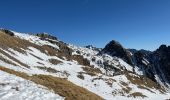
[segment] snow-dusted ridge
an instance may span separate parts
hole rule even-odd
[[[99,51],[96,51],[88,48],[82,47],[78,47],[70,44],[66,45],[73,50],[72,55],[78,55],[82,56],[90,62],[90,65],[97,69],[101,71],[102,72],[95,72],[95,75],[91,75],[85,70],[82,68],[88,68],[90,69],[92,67],[82,65],[77,62],[79,61],[73,60],[69,60],[60,58],[57,54],[55,56],[51,56],[42,52],[36,48],[32,47],[28,47],[28,49],[23,50],[27,53],[22,53],[11,48],[8,48],[8,50],[5,50],[1,48],[0,49],[11,56],[15,58],[21,62],[30,66],[30,68],[26,68],[25,66],[21,65],[12,59],[5,55],[0,53],[1,57],[10,61],[16,64],[17,66],[10,64],[7,63],[1,60],[0,61],[0,66],[2,66],[18,71],[24,72],[30,75],[37,74],[51,75],[56,77],[65,78],[70,81],[79,86],[83,87],[107,100],[115,100],[119,99],[124,100],[130,99],[131,100],[141,99],[148,100],[153,100],[168,99],[170,94],[170,93],[166,92],[167,93],[162,93],[158,90],[154,88],[147,87],[143,84],[143,88],[139,88],[139,84],[134,84],[129,80],[125,74],[114,74],[117,73],[119,69],[122,73],[125,69],[126,70],[130,72],[133,72],[133,67],[125,62],[121,58],[113,57],[109,55],[105,54],[101,55],[98,55]],[[57,45],[44,40],[42,40],[37,36],[21,33],[16,32],[12,31],[15,35],[17,37],[21,39],[23,39],[40,46],[45,45],[49,45],[59,50],[60,50],[59,46]],[[105,70],[105,62],[109,65],[114,66],[115,70],[109,69]],[[61,62],[62,63],[54,64],[49,61],[50,59],[54,59]],[[39,67],[48,68],[55,70],[56,71],[52,72],[45,70],[39,68]],[[1,71],[0,70],[0,74],[7,76],[9,76],[8,74]],[[135,96],[131,95],[135,93],[141,93],[141,95],[134,97]],[[128,75],[139,77],[138,75],[131,73]],[[57,96],[59,100],[64,98]],[[55,97],[55,95],[51,93],[52,96]],[[147,63],[147,60],[143,62]],[[77,76],[81,75],[81,78]],[[0,89],[4,90],[3,89],[2,86]],[[41,100],[45,100],[47,99],[43,99]],[[14,80],[12,81],[15,81],[15,77]],[[58,42],[60,41],[55,41]],[[16,76],[11,76],[14,77]]]
[[[18,33],[18,32],[12,31],[15,34],[15,36],[19,37],[19,38],[24,39],[36,44],[42,46],[42,45],[49,45],[53,47],[59,49],[59,47],[58,46],[46,41],[41,40],[40,37],[37,36],[31,35],[30,34],[26,34],[26,33]],[[57,40],[55,40],[56,42],[59,42]],[[54,41],[54,40],[53,40]]]

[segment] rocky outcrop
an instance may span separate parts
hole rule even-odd
[[[48,39],[57,40],[57,37],[50,35],[46,33],[38,33],[34,35],[41,37],[42,41],[43,40],[47,38]]]
[[[130,50],[125,49],[119,42],[112,40],[113,41],[109,42],[101,52],[99,52],[100,55],[105,54],[107,54],[113,57],[117,57],[121,58],[129,64],[133,66],[134,70],[133,70],[135,74],[142,74],[137,72],[136,68],[137,66],[139,70],[137,70],[143,73],[142,76],[150,79],[154,82],[156,82],[159,86],[158,81],[155,76],[156,74],[158,77],[162,82],[163,83],[167,83],[166,79],[167,80],[170,80],[169,75],[170,77],[169,73],[170,71],[168,70],[166,70],[169,68],[168,61],[169,63],[170,57],[169,59],[170,55],[166,53],[170,52],[167,49],[169,48],[165,46],[161,46],[160,49],[157,50],[153,52],[145,50],[141,49],[143,50],[128,49]],[[124,74],[121,72],[126,72],[126,70],[122,71],[120,71],[116,69],[114,69],[115,67],[110,65],[106,63],[104,63],[104,69],[107,70],[114,70],[114,75],[117,74],[115,75]],[[166,69],[164,68],[164,67],[168,68]],[[165,73],[167,74],[164,74]]]
[[[136,52],[135,52],[133,56],[133,61],[135,66],[139,68],[142,72],[143,70],[143,75],[146,77],[150,78],[151,80],[156,82],[155,78],[154,74],[155,76],[154,70],[153,72],[153,67],[154,67],[152,63],[153,63],[151,59],[150,60],[151,56],[150,58],[151,54],[152,53],[148,51],[148,52],[144,50],[140,50]]]
[[[111,41],[106,45],[104,49],[102,49],[102,51],[98,54],[102,54],[105,53],[111,56],[114,56],[124,59],[128,64],[133,65],[132,60],[131,62],[131,57],[130,53],[127,49],[123,48],[123,46],[118,42],[114,40]]]
[[[65,55],[65,57],[70,58],[72,55],[73,50],[67,46],[67,44],[61,41],[56,44],[59,46],[60,50],[59,52],[63,55]]]
[[[82,56],[80,55],[74,55],[73,54],[72,59],[76,61],[80,64],[86,66],[90,66],[90,61]]]
[[[160,80],[160,81],[166,85],[166,84],[170,84],[170,50],[170,46],[162,45],[156,51],[150,52],[152,51],[142,50],[144,49],[140,50],[130,49],[128,50],[124,48],[123,47],[119,42],[112,40],[106,45],[104,49],[100,50],[102,51],[98,53],[101,54],[107,54],[111,56],[115,56],[121,58],[129,64],[133,66],[138,67],[140,71],[142,71],[144,76],[147,77],[153,81],[158,81],[155,76],[156,75]],[[132,56],[131,54],[132,52]],[[135,73],[135,70],[134,71]]]
[[[101,48],[94,47],[93,45],[88,45],[84,47],[92,50],[99,51],[97,52],[101,51]]]
[[[39,34],[34,34],[39,37],[40,37],[41,40],[44,40],[49,42],[53,44],[58,46],[59,48],[59,50],[57,50],[57,49],[53,47],[48,45],[49,48],[50,46],[50,48],[55,50],[58,51],[58,57],[59,55],[62,59],[62,57],[66,57],[67,59],[71,59],[72,54],[73,50],[67,46],[67,44],[61,41],[58,41],[57,37],[50,35],[46,33],[37,33]]]
[[[158,70],[160,74],[165,74],[161,76],[163,77],[162,78],[165,83],[169,83],[170,85],[170,46],[162,45],[158,48],[160,49],[158,49],[153,53],[153,57],[155,60],[155,61],[154,65],[158,67],[157,70]]]
[[[14,36],[14,33],[12,31],[5,29],[0,29],[0,31],[1,31],[7,34],[7,35]]]
[[[170,84],[170,55],[170,46],[162,45],[157,49],[158,50],[152,52],[144,50],[140,50],[135,52],[133,55],[133,61],[135,65],[136,66],[144,73],[142,74],[149,78],[153,80],[154,81],[156,81],[156,79],[155,75],[159,77],[160,81],[166,85],[166,84]]]

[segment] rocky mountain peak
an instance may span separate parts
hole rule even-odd
[[[159,51],[163,51],[167,49],[167,46],[163,44],[158,48]]]
[[[101,53],[105,53],[111,56],[115,56],[123,59],[128,63],[131,65],[132,65],[130,52],[126,49],[118,42],[114,40],[113,40],[109,42],[100,53],[103,54]]]
[[[117,56],[118,55],[122,57],[124,54],[125,49],[123,47],[120,43],[114,40],[111,41],[106,45],[102,51],[104,53],[106,53],[112,56]],[[118,54],[119,53],[121,54]]]

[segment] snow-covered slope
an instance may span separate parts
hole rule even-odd
[[[7,72],[0,71],[0,100],[64,100],[64,97],[62,97],[56,94],[51,91],[50,91],[45,87],[38,85],[32,82],[21,78],[17,76],[6,73]]]
[[[99,54],[100,51],[89,48],[82,47],[78,47],[70,44],[66,44],[61,41],[48,39],[43,39],[37,36],[26,34],[15,32],[13,30],[14,36],[10,36],[2,32],[0,33],[2,40],[0,40],[0,65],[7,68],[26,73],[29,75],[39,74],[50,75],[66,79],[71,82],[96,94],[107,100],[128,99],[132,100],[133,99],[146,99],[151,100],[156,99],[158,100],[163,99],[167,99],[170,94],[168,91],[151,80],[137,74],[133,72],[133,66],[129,65],[122,59],[117,57],[113,57],[107,54]],[[69,55],[65,55],[68,51],[72,53]],[[11,44],[6,41],[13,41]],[[3,40],[3,37],[8,40]],[[24,43],[20,43],[21,40]]]

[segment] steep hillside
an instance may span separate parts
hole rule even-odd
[[[133,53],[124,48],[118,43],[113,41],[108,44],[104,49],[100,49],[90,46],[85,47],[81,47],[75,46],[71,44],[67,44],[55,37],[44,33],[40,33],[32,35],[30,34],[18,33],[13,31],[1,29],[0,34],[0,67],[1,71],[16,75],[17,77],[21,77],[27,80],[34,82],[34,84],[38,84],[48,88],[48,91],[53,90],[57,94],[56,98],[59,94],[63,100],[63,97],[68,100],[99,100],[104,99],[108,100],[127,99],[147,99],[151,100],[156,99],[169,99],[170,94],[168,91],[168,87],[166,87],[150,77],[149,76],[139,72],[144,72],[144,70],[140,70],[140,65],[136,62],[138,57]]]
[[[136,67],[136,68],[138,67],[140,69],[140,73],[142,75],[146,75],[144,76],[148,77],[154,81],[166,87],[170,87],[170,75],[169,71],[170,63],[170,47],[165,45],[161,45],[158,49],[152,52],[144,51],[139,51],[135,52],[133,56]],[[137,71],[135,72],[138,72],[139,70]]]

